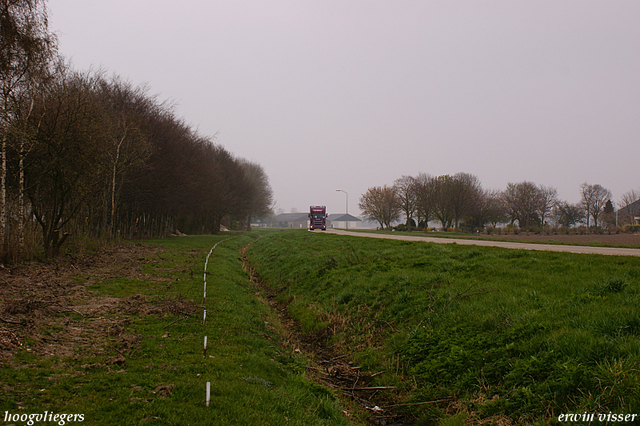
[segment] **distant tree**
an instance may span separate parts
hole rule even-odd
[[[452,204],[452,200],[450,194],[454,185],[454,179],[449,175],[442,175],[433,179],[431,191],[431,203],[433,215],[441,224],[445,231],[452,227],[454,219],[454,208]]]
[[[421,173],[416,177],[414,179],[414,187],[416,199],[416,215],[417,223],[419,224],[424,221],[425,225],[425,232],[427,228],[427,225],[433,214],[433,200],[434,178],[427,174]]]
[[[560,201],[555,205],[554,210],[555,221],[562,226],[571,227],[579,223],[584,220],[584,211],[583,207],[579,204],[571,204],[565,201]]]
[[[538,215],[539,215],[541,224],[544,226],[547,215],[550,214],[558,201],[558,196],[557,189],[553,187],[549,186],[539,185],[539,194],[540,200],[538,208]]]
[[[405,214],[407,230],[411,231],[411,226],[413,222],[413,217],[417,209],[417,195],[416,186],[417,184],[416,179],[410,176],[403,176],[400,178],[395,180],[393,187],[398,198],[400,207]]]
[[[594,218],[594,226],[598,227],[598,220],[603,210],[607,200],[609,200],[612,196],[610,190],[603,188],[600,184],[591,185],[585,182],[580,186],[581,196],[581,205],[583,207],[588,229],[590,225],[590,217]]]
[[[249,207],[249,201],[250,183],[239,161],[230,153],[221,146],[208,142],[205,146],[203,170],[204,185],[202,189],[201,201],[207,218],[207,224],[212,234],[218,234],[221,230],[222,221],[226,216],[247,211]]]
[[[459,224],[462,219],[471,215],[473,209],[476,205],[478,197],[481,196],[482,190],[479,179],[473,175],[465,173],[456,173],[449,183],[449,191],[448,196],[451,209],[454,226],[456,233],[458,230]]]
[[[247,196],[246,211],[242,212],[242,217],[244,217],[244,227],[246,231],[251,231],[251,220],[254,218],[264,218],[272,212],[273,202],[273,192],[269,182],[268,176],[264,170],[259,164],[245,160],[240,160],[240,164],[244,172],[246,180],[249,184]]]
[[[603,209],[602,214],[602,222],[608,227],[610,227],[615,226],[616,222],[615,217],[615,210],[613,204],[611,200],[607,200]]]
[[[512,183],[508,183],[507,187],[502,195],[504,204],[507,209],[509,219],[513,222],[517,221],[520,227],[528,232],[532,222],[536,223],[540,221],[538,213],[541,209],[542,199],[539,187],[532,182],[524,181],[516,184]]]
[[[402,210],[400,206],[400,202],[393,187],[387,187],[386,185],[382,187],[373,187],[368,189],[360,198],[359,207],[366,219],[373,221],[377,221],[382,229],[390,227],[393,221],[399,219]]]
[[[622,214],[619,220],[622,224],[626,224],[633,223],[633,215],[638,213],[637,212],[635,203],[640,200],[640,189],[637,190],[633,189],[626,192],[622,195],[620,199],[617,203],[618,209]]]
[[[498,190],[483,190],[478,193],[474,199],[474,204],[469,216],[470,224],[478,228],[484,228],[486,224],[493,224],[494,226],[500,223],[507,221],[507,219],[501,198],[501,192]]]

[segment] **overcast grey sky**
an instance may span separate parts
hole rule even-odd
[[[136,84],[148,83],[151,94],[177,102],[177,114],[204,135],[216,135],[217,142],[234,154],[260,163],[269,175],[278,208],[306,211],[309,205],[324,204],[330,213],[345,212],[345,190],[349,195],[349,213],[358,214],[357,200],[369,187],[389,184],[403,175],[471,173],[477,175],[485,188],[504,189],[507,183],[526,180],[558,188],[561,198],[577,203],[580,183],[600,184],[612,191],[615,200],[628,190],[640,187],[640,1],[560,0],[502,1],[262,0],[111,0],[107,1],[49,0],[50,29],[59,35],[60,51],[79,70],[101,67]]]

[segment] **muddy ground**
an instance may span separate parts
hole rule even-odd
[[[100,296],[86,287],[105,279],[121,277],[133,278],[138,277],[154,281],[171,280],[167,278],[143,276],[143,265],[162,261],[148,254],[160,253],[163,249],[156,247],[124,245],[100,254],[60,257],[48,263],[27,263],[15,266],[0,266],[0,365],[12,366],[12,358],[19,349],[23,348],[40,356],[79,357],[96,357],[113,351],[114,346],[118,355],[106,359],[105,364],[123,364],[126,356],[131,355],[138,347],[140,336],[125,331],[128,315],[168,315],[178,313],[194,313],[196,308],[185,300],[156,299],[151,301],[147,296],[135,294],[122,298]]]

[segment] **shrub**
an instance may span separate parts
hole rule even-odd
[[[392,228],[395,230],[398,231],[407,231],[408,229],[407,225],[405,224],[400,224]]]
[[[606,231],[610,236],[613,232],[614,234],[618,234],[621,232],[621,228],[617,226],[613,226],[608,226],[606,227]]]
[[[541,234],[542,232],[542,228],[540,227],[535,226],[531,226],[529,229],[529,231],[535,234]]]
[[[626,225],[623,227],[623,231],[629,233],[640,233],[640,224],[636,224],[634,225]]]
[[[590,226],[589,229],[589,233],[598,234],[603,234],[603,229],[599,226]]]

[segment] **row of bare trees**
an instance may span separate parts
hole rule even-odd
[[[621,211],[629,210],[617,219],[611,200],[611,192],[600,185],[582,184],[580,188],[581,202],[573,204],[560,200],[556,188],[525,181],[518,183],[508,183],[503,191],[483,189],[477,176],[465,173],[452,175],[432,176],[422,173],[416,176],[403,176],[395,181],[392,186],[371,187],[361,196],[359,206],[366,219],[379,222],[380,228],[389,228],[393,222],[403,218],[408,231],[416,225],[425,227],[429,221],[437,222],[445,229],[459,229],[462,224],[467,228],[481,229],[490,224],[494,226],[506,223],[518,226],[524,230],[537,229],[550,224],[569,227],[586,222],[587,226],[615,225],[618,219],[621,224],[631,222],[637,211],[638,191],[631,191],[623,195],[618,204]]]
[[[267,216],[272,204],[272,192],[266,173],[259,164],[235,157],[211,138],[201,136],[182,120],[176,117],[172,106],[149,95],[147,87],[136,87],[116,76],[110,77],[99,71],[79,72],[72,69],[56,52],[55,38],[47,32],[46,9],[42,0],[0,0],[0,82],[1,86],[0,135],[2,139],[0,185],[0,238],[2,259],[19,258],[39,251],[47,256],[57,254],[67,239],[83,235],[91,238],[138,237],[162,236],[178,230],[189,233],[219,233],[222,225],[247,229],[252,218]]]

